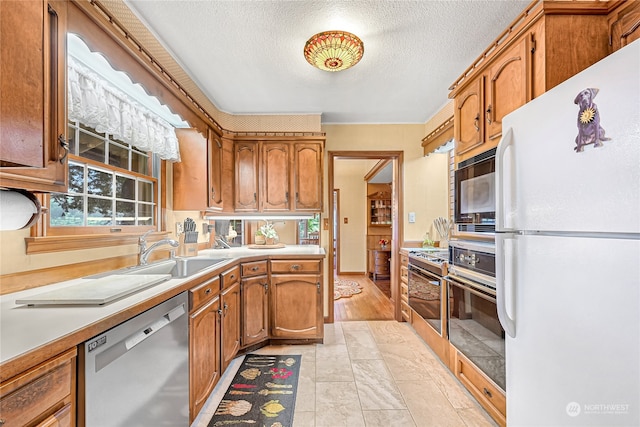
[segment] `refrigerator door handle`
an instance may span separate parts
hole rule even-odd
[[[512,168],[505,169],[505,165],[508,160],[505,156],[508,148],[513,146],[513,132],[512,128],[508,128],[503,134],[503,136],[497,147],[495,159],[496,165],[496,170],[495,174],[496,180],[495,184],[497,204],[496,209],[496,231],[507,231],[505,218],[506,214],[505,207],[505,183],[509,182],[510,184],[514,182],[514,176],[504,176],[507,175],[514,175],[511,173]],[[510,190],[508,194],[512,194]]]
[[[512,234],[502,234],[496,233],[496,304],[498,317],[506,333],[512,338],[516,338],[516,309],[514,303],[516,299],[516,291],[514,278],[515,268],[517,261],[513,247],[516,237]]]

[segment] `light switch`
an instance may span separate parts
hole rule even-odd
[[[344,224],[348,224],[348,217],[344,217],[344,221],[343,219]]]
[[[411,223],[415,223],[416,219],[415,212],[409,212],[408,215],[408,222]]]

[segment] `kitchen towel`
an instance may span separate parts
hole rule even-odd
[[[234,425],[251,425],[273,427],[292,427],[300,365],[302,355],[282,355],[248,354],[245,358],[207,427],[214,427]]]

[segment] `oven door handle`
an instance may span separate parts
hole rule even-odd
[[[471,282],[456,276],[447,275],[449,276],[445,276],[445,280],[452,283],[456,286],[463,289],[468,291],[486,300],[491,302],[495,302],[495,297],[492,293],[490,289],[487,289],[488,294],[478,290],[476,286],[471,283]]]

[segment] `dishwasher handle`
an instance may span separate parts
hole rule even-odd
[[[125,342],[125,346],[128,351],[152,335],[178,318],[186,312],[183,304],[173,309],[155,321],[145,328],[131,335]]]
[[[186,308],[184,303],[182,303],[146,326],[130,335],[128,337],[95,356],[95,373],[109,365],[160,330],[175,321],[186,313]]]

